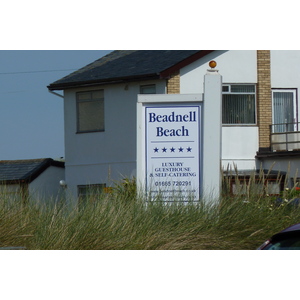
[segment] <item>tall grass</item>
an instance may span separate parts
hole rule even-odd
[[[23,246],[30,250],[39,249],[83,250],[88,249],[148,249],[155,250],[174,249],[178,250],[191,249],[255,249],[265,240],[274,233],[292,224],[300,222],[300,208],[285,203],[277,205],[271,197],[263,197],[249,196],[245,202],[245,196],[237,197],[224,197],[220,203],[214,204],[207,204],[200,202],[196,204],[166,204],[159,201],[146,203],[144,197],[137,195],[134,183],[128,181],[127,184],[117,184],[111,193],[105,194],[93,201],[88,201],[85,206],[80,209],[75,207],[71,210],[63,204],[40,207],[32,203],[22,203],[18,201],[8,202],[4,194],[0,196],[0,247]]]

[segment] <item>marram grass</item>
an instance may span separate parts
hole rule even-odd
[[[93,197],[82,208],[75,207],[71,210],[63,205],[39,207],[31,203],[22,203],[17,200],[8,203],[6,195],[0,195],[0,247],[25,247],[29,250],[47,249],[58,250],[120,250],[124,249],[131,250],[194,250],[199,249],[212,250],[255,249],[270,236],[288,226],[300,221],[300,208],[286,204],[277,205],[271,197],[248,197],[246,201],[244,197],[224,197],[222,201],[216,205],[199,203],[200,204],[165,204],[158,201],[147,203],[143,197],[138,197],[134,188],[119,184],[110,194],[104,194],[100,197]]]

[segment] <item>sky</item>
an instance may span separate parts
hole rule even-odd
[[[10,160],[44,158],[52,158],[56,159],[64,157],[64,134],[63,111],[63,98],[53,95],[48,91],[47,86],[57,80],[86,65],[96,60],[110,52],[110,50],[0,50],[0,101],[1,105],[0,114],[0,160]],[[62,91],[55,91],[58,92],[62,94]]]

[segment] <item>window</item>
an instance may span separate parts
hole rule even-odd
[[[292,90],[274,89],[272,92],[272,105],[273,113],[272,111],[273,123],[273,132],[277,133],[297,130],[297,116],[296,112],[297,108],[296,94],[296,90]]]
[[[230,125],[241,124],[245,125],[256,124],[256,94],[255,85],[245,84],[225,84],[222,89],[222,120],[223,124]]]
[[[144,85],[140,86],[140,94],[156,94],[156,88],[155,84],[151,84],[153,85]]]
[[[83,92],[77,93],[77,132],[81,133],[83,132],[87,132],[104,131],[104,90],[99,90],[97,91]]]
[[[235,195],[248,195],[246,194],[254,195],[261,195],[265,194],[272,195],[279,195],[280,193],[280,182],[279,182],[275,180],[269,180],[264,183],[263,183],[259,180],[256,182],[252,182],[252,184],[250,180],[241,180],[237,183],[233,183],[232,186],[232,194]]]
[[[100,196],[104,190],[106,186],[106,184],[92,184],[88,185],[79,185],[78,187],[78,191],[79,203],[82,208],[82,205],[89,203],[93,203],[97,200],[98,200]]]
[[[231,194],[235,196],[240,195],[279,195],[282,190],[283,190],[286,183],[286,176],[280,172],[267,170],[259,170],[255,171],[251,170],[244,170],[237,173],[233,173],[230,171],[224,171],[223,184],[223,192]]]

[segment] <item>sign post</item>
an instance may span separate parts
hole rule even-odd
[[[216,66],[216,62],[212,61],[210,63],[211,69],[208,70],[204,77],[204,103],[203,126],[203,177],[202,198],[207,202],[218,201],[221,193],[221,170],[222,148],[222,77],[217,70],[214,69],[213,65]]]

